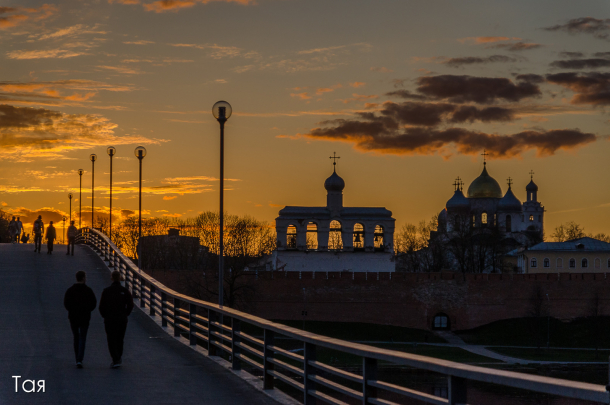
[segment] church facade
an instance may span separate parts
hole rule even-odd
[[[277,248],[272,254],[271,266],[273,270],[326,272],[331,271],[372,272],[394,272],[393,252],[395,220],[390,211],[382,207],[344,207],[343,200],[344,181],[335,171],[326,179],[324,186],[327,192],[326,206],[313,207],[287,206],[281,210],[276,220]]]

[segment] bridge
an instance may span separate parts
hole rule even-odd
[[[282,325],[225,307],[188,297],[168,288],[138,269],[106,236],[91,228],[83,228],[79,233],[75,256],[67,256],[60,247],[52,256],[34,253],[31,245],[0,245],[0,404],[240,404],[323,404],[376,404],[391,405],[411,402],[454,405],[468,403],[468,381],[477,381],[599,403],[610,404],[610,396],[605,386],[473,366],[363,345],[317,335]],[[83,369],[75,369],[72,336],[63,303],[63,292],[74,283],[75,271],[86,270],[88,283],[99,298],[102,289],[110,284],[109,269],[119,269],[125,277],[125,284],[132,292],[137,306],[130,317],[125,342],[124,367],[111,370],[102,319],[96,311],[92,314]],[[381,380],[380,367],[387,364],[410,367],[444,375],[447,380],[447,396],[438,396]],[[340,369],[322,361],[316,354],[322,348],[361,358],[362,368],[358,371]],[[25,380],[36,380],[29,385],[21,385]],[[21,376],[17,386],[14,376]]]

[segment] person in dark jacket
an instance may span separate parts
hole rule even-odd
[[[75,221],[71,221],[70,225],[68,228],[67,232],[68,240],[68,244],[67,255],[70,255],[70,247],[71,245],[72,249],[71,255],[73,256],[74,254],[74,250],[75,238],[77,234],[78,229],[74,226]]]
[[[77,282],[66,291],[64,299],[64,306],[68,311],[68,315],[74,339],[74,349],[77,368],[83,368],[82,362],[84,357],[86,338],[92,311],[95,309],[97,302],[95,295],[91,288],[86,285],[86,273],[83,271],[77,271],[76,276]]]
[[[40,253],[42,240],[42,237],[44,233],[44,224],[41,218],[40,214],[33,225],[34,240],[35,246],[35,252],[36,252]]]
[[[107,336],[108,348],[112,359],[111,368],[117,368],[122,365],[123,343],[129,316],[134,306],[132,295],[127,288],[120,285],[121,274],[118,270],[114,270],[111,275],[112,284],[103,290],[100,301],[99,310],[101,315],[104,319],[105,329]]]
[[[47,254],[51,255],[53,250],[53,245],[54,241],[56,238],[56,230],[54,226],[53,225],[53,221],[50,221],[46,231],[46,235],[48,250]]]

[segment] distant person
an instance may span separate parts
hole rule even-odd
[[[16,226],[16,219],[13,215],[11,222],[10,220],[8,227],[10,241],[11,243],[15,243],[14,238],[15,240]]]
[[[35,247],[35,252],[37,251],[39,254],[41,250],[42,236],[44,233],[44,224],[41,218],[41,215],[39,215],[33,226],[34,239]]]
[[[107,337],[108,347],[112,359],[111,368],[117,368],[122,365],[123,343],[129,316],[134,306],[132,295],[127,288],[120,285],[121,274],[118,270],[114,270],[111,275],[112,284],[103,290],[100,301],[99,307],[99,311],[104,320]]]
[[[70,255],[70,247],[71,245],[72,249],[71,255],[73,256],[74,254],[74,250],[75,238],[77,234],[78,229],[74,226],[75,221],[71,221],[67,231],[68,242],[67,249],[67,255]]]
[[[53,221],[50,221],[46,231],[46,235],[48,251],[47,254],[51,255],[53,250],[53,245],[54,241],[56,238],[56,230],[54,226],[53,225]]]
[[[86,285],[86,274],[83,270],[76,273],[76,283],[67,290],[64,297],[64,306],[68,311],[68,316],[74,339],[73,342],[77,368],[83,368],[83,361],[86,343],[86,338],[92,311],[95,309],[97,302],[95,295],[91,288]]]
[[[20,237],[23,230],[23,224],[20,220],[20,217],[17,217],[17,220],[15,225],[16,229],[15,239],[16,243],[19,243],[20,241]]]

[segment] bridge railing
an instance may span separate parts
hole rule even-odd
[[[293,393],[301,391],[303,404],[313,404],[317,401],[333,404],[347,404],[351,403],[397,405],[408,398],[432,404],[467,404],[467,381],[477,381],[564,397],[609,404],[610,396],[605,386],[474,366],[354,343],[311,333],[279,324],[226,307],[187,296],[170,289],[139,269],[103,234],[91,228],[81,228],[77,241],[88,244],[113,268],[120,270],[124,277],[126,286],[140,301],[140,307],[149,307],[149,314],[159,316],[163,327],[172,326],[175,337],[186,337],[192,346],[198,345],[206,349],[209,356],[220,356],[230,359],[233,370],[241,370],[243,364],[262,375],[264,389],[274,389],[276,381],[281,381]],[[381,380],[378,373],[379,365],[379,363],[407,366],[444,375],[448,379],[447,398],[434,395]],[[327,349],[362,358],[361,373],[350,372],[322,362],[317,349]],[[281,347],[286,337],[300,343],[299,351]],[[247,333],[243,330],[258,330],[262,333]]]

